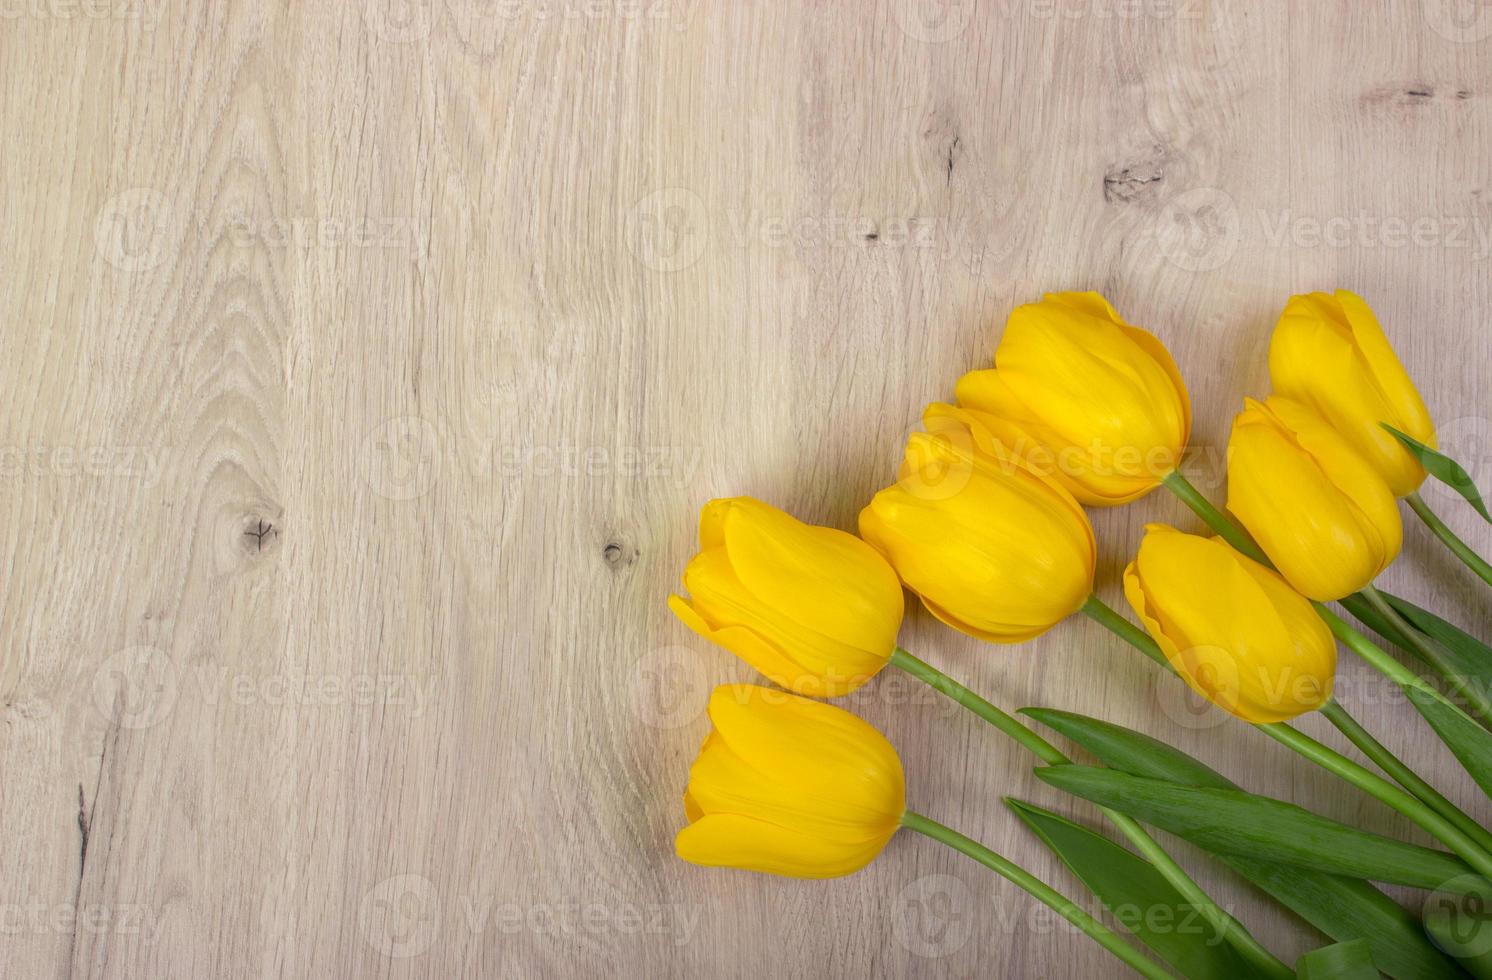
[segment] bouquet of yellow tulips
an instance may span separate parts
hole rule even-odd
[[[1461,561],[1491,586],[1492,567],[1449,530],[1416,492],[1433,475],[1492,520],[1465,470],[1437,450],[1432,419],[1367,303],[1344,290],[1290,298],[1268,350],[1273,393],[1247,401],[1231,427],[1226,509],[1215,506],[1182,475],[1193,410],[1178,368],[1158,337],[1129,323],[1098,293],[1056,293],[1012,311],[991,366],[958,380],[955,404],[931,403],[906,443],[898,476],[860,511],[858,534],[807,524],[749,497],[709,501],[699,517],[699,548],[669,606],[692,631],[736,654],[776,686],[722,685],[709,700],[710,731],[688,776],[676,853],[690,863],[805,878],[845,876],[869,864],[903,828],[951,846],[1019,886],[1145,977],[1492,977],[1492,922],[1480,912],[1492,889],[1492,835],[1397,757],[1332,697],[1339,643],[1399,687],[1480,790],[1492,796],[1492,648],[1461,628],[1372,584],[1401,550],[1400,498]],[[1402,814],[1439,842],[1428,848],[1358,829],[1284,801],[1249,793],[1221,774],[1160,741],[1097,718],[1042,707],[1009,713],[898,645],[907,591],[950,628],[992,643],[1023,643],[1081,612],[1212,703]],[[1117,931],[1010,860],[909,806],[898,752],[875,728],[832,703],[891,667],[907,673],[986,721],[1034,755],[1042,781],[1092,804],[1129,847],[1071,819],[1015,799],[1008,806],[1120,922]],[[1324,941],[1292,966],[1283,962],[1199,886],[1146,828],[1159,828],[1199,846],[1319,931]],[[1211,533],[1149,524],[1122,578],[1133,620],[1096,598],[1097,543],[1084,508],[1131,504],[1161,485],[1181,499]],[[1318,711],[1363,754],[1361,763],[1298,731],[1289,721]],[[1117,909],[1187,910],[1211,925],[1211,936],[1157,927]],[[1439,899],[1413,914],[1380,889],[1382,883],[1429,890]],[[1033,724],[1075,743],[1102,765],[1076,765]],[[1411,657],[1411,670],[1327,602]]]

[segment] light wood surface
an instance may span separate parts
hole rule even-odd
[[[671,856],[708,689],[752,672],[690,635],[665,609],[708,497],[751,493],[809,520],[845,527],[892,469],[921,408],[984,362],[1008,310],[1050,288],[1096,288],[1171,346],[1194,394],[1198,480],[1218,499],[1222,444],[1243,395],[1265,390],[1267,331],[1290,292],[1346,286],[1374,304],[1441,426],[1442,441],[1492,486],[1488,312],[1492,243],[1492,7],[1466,2],[1259,4],[1172,0],[910,0],[888,4],[593,0],[303,3],[29,0],[0,7],[0,448],[0,974],[7,977],[1110,976],[1118,966],[1015,889],[929,841],[904,835],[858,876],[816,884],[696,869]],[[1421,840],[1404,821],[1249,731],[1196,712],[1144,662],[1087,622],[1071,621],[1026,646],[995,649],[951,632],[916,610],[902,642],[1006,705],[1066,706],[1140,728],[1199,755],[1244,783],[1375,830]],[[1020,752],[901,678],[885,677],[848,700],[901,748],[918,808],[988,842],[1075,895],[1076,885],[998,802],[1012,794],[1094,819],[1037,782]],[[1410,709],[1344,656],[1341,698],[1459,802],[1492,813]],[[1415,524],[1384,582],[1487,636],[1489,595]],[[1194,850],[1177,844],[1183,863],[1289,961],[1314,934]],[[1098,516],[1106,598],[1147,520],[1197,524],[1161,494]],[[1485,554],[1492,536],[1467,508],[1433,489],[1428,499]]]

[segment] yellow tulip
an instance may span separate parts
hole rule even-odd
[[[995,368],[970,372],[957,383],[958,404],[1000,417],[1022,430],[1026,442],[1039,447],[1055,462],[1048,471],[1082,503],[1099,506],[1122,504],[1143,496],[1179,465],[1190,434],[1191,410],[1185,386],[1173,359],[1154,335],[1125,323],[1110,304],[1095,291],[1047,294],[1040,303],[1023,305],[1012,312],[994,356]],[[1027,456],[1029,447],[1016,445],[1011,448]]]
[[[1366,586],[1395,559],[1401,546],[1402,525],[1394,496],[1377,472],[1323,419],[1298,402],[1275,395],[1262,404],[1250,399],[1234,422],[1229,447],[1228,506],[1291,585],[1306,596],[1319,601],[1337,600]]]
[[[1074,497],[979,425],[978,415],[939,405],[928,410],[928,432],[909,437],[898,483],[879,492],[859,516],[860,534],[889,560],[903,581],[941,621],[967,634],[993,642],[1020,642],[1041,633],[1080,608],[1091,592],[1097,552],[1092,527]]]
[[[1232,549],[1220,539],[1185,534],[1164,525],[1148,525],[1137,556],[1124,572],[1125,597],[1180,676],[1197,692],[1230,713],[1254,723],[1280,722],[1323,707],[1330,699],[1336,661],[1334,638],[1308,601],[1274,571]]]
[[[682,580],[691,597],[670,596],[669,607],[690,629],[736,654],[779,685],[810,696],[838,696],[857,689],[883,668],[894,650],[904,610],[904,595],[896,574],[878,552],[850,533],[804,523],[754,498],[715,499],[704,506],[700,520],[700,552],[688,563]]]
[[[898,828],[905,810],[904,777],[898,754],[874,727],[836,706],[753,685],[719,686],[711,696],[708,709],[713,726],[690,772],[684,803],[689,825],[676,836],[676,854],[688,862],[804,878],[826,878],[851,874],[875,859]]]
[[[1306,404],[1338,430],[1400,498],[1414,492],[1427,476],[1422,466],[1381,423],[1386,423],[1434,449],[1437,445],[1433,423],[1421,397],[1389,343],[1372,310],[1358,295],[1339,289],[1332,295],[1320,292],[1293,296],[1288,302],[1270,340],[1269,363],[1273,387],[1281,394]]]

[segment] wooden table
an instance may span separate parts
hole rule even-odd
[[[958,374],[985,363],[1008,310],[1048,289],[1098,289],[1171,346],[1197,408],[1195,476],[1218,499],[1225,432],[1244,395],[1265,392],[1267,333],[1291,292],[1347,287],[1374,304],[1441,426],[1441,441],[1492,486],[1488,309],[1492,247],[1492,7],[1466,2],[1259,4],[1174,0],[908,0],[892,4],[557,0],[306,3],[18,0],[0,10],[0,389],[0,973],[8,977],[1113,976],[1117,964],[1010,886],[927,840],[900,836],[871,868],[847,880],[807,883],[687,867],[671,853],[709,688],[753,673],[688,633],[666,610],[707,498],[747,493],[841,528],[887,480],[925,402],[949,397]],[[902,642],[1008,706],[1059,705],[1141,728],[1196,754],[1247,785],[1375,830],[1423,841],[1405,822],[1248,730],[1199,711],[1094,625],[1076,620],[1023,647],[990,648],[915,610]],[[1018,858],[1072,895],[1078,886],[998,802],[1009,793],[1094,819],[1035,780],[1018,750],[902,679],[885,677],[846,702],[897,742],[917,807]],[[1341,698],[1480,817],[1492,811],[1407,706],[1344,655]],[[1487,635],[1489,596],[1415,524],[1384,583]],[[1311,931],[1191,848],[1176,846],[1184,864],[1288,961],[1316,941]],[[1107,599],[1147,520],[1198,524],[1161,494],[1097,516]],[[1485,554],[1492,532],[1433,487],[1428,499]]]

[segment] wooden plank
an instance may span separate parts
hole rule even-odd
[[[309,5],[103,0],[13,5],[0,32],[0,382],[9,396],[0,420],[0,973],[9,976],[1118,975],[1117,965],[1017,892],[928,841],[901,838],[865,873],[836,882],[789,882],[683,866],[670,848],[710,686],[754,675],[677,624],[663,605],[692,549],[697,508],[711,496],[753,494],[815,521],[848,527],[893,465],[923,406],[985,360],[1009,309],[1050,289],[1097,288],[1171,346],[1197,405],[1197,477],[1219,498],[1226,429],[1244,394],[1265,391],[1267,333],[1290,292],[1342,286],[1367,296],[1423,389],[1447,446],[1492,486],[1486,399],[1492,14],[1446,0],[1362,10],[1345,3],[1290,7],[1186,0],[1006,0],[1000,3],[706,4],[685,0]],[[1199,755],[1247,784],[1380,831],[1422,840],[1402,820],[1237,727],[1212,725],[1092,626],[1074,621],[1021,648],[986,648],[917,612],[903,643],[1009,705],[1060,705],[1142,728]],[[1089,817],[1036,782],[1018,753],[901,680],[885,677],[849,701],[901,747],[918,807],[1018,858],[1071,893],[1077,885],[995,801],[1009,793]],[[1460,803],[1492,816],[1413,712],[1344,658],[1341,698]],[[1385,584],[1487,634],[1487,596],[1419,527]],[[1313,944],[1310,932],[1192,850],[1177,848],[1197,876],[1289,960]],[[1107,599],[1147,520],[1196,524],[1161,497],[1097,515]],[[1430,501],[1485,554],[1492,534],[1451,497]]]

